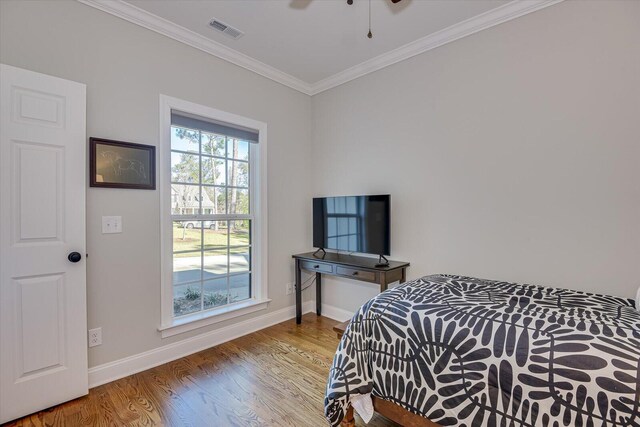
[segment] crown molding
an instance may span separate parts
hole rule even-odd
[[[168,37],[227,61],[233,64],[251,71],[303,93],[310,95],[310,84],[222,44],[137,7],[121,0],[76,0],[81,3],[95,8]]]
[[[394,64],[433,49],[462,38],[522,16],[556,4],[564,0],[515,0],[508,3],[458,23],[407,44],[330,76],[311,85],[311,95],[317,94]]]
[[[314,95],[425,52],[462,38],[522,16],[559,3],[564,0],[515,0],[414,41],[314,83],[308,83],[226,46],[121,0],[76,0],[82,3],[166,36],[200,50],[215,56],[308,95]]]

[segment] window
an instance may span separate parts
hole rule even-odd
[[[248,119],[167,97],[161,97],[162,130],[164,137],[161,145],[162,177],[162,231],[163,270],[162,325],[163,337],[231,317],[234,311],[238,315],[266,307],[266,269],[262,248],[266,246],[266,205],[261,197],[266,185],[266,171],[264,159],[266,125]]]

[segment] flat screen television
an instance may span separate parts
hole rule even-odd
[[[313,198],[313,246],[322,249],[330,249],[342,251],[366,253],[378,255],[390,255],[390,195],[365,195],[361,196],[350,196]]]

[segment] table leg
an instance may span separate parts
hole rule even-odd
[[[301,323],[302,315],[302,292],[301,285],[302,287],[301,276],[301,270],[300,261],[296,259],[295,266],[295,285],[296,291],[295,289],[296,295],[296,323],[299,324]]]
[[[386,291],[388,286],[387,282],[386,273],[384,272],[380,272],[380,292],[382,292]]]
[[[404,283],[406,280],[406,268],[402,268],[401,271],[401,278],[399,282],[400,283]]]
[[[316,314],[321,317],[321,273],[316,272]]]

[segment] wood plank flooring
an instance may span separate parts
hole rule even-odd
[[[89,395],[18,420],[6,426],[17,426],[201,426],[328,426],[323,414],[324,391],[329,369],[338,341],[332,328],[339,322],[307,313],[299,327],[291,320],[186,357],[90,390]],[[368,426],[377,427],[398,425],[376,414]],[[364,426],[363,421],[357,418],[357,426]]]

